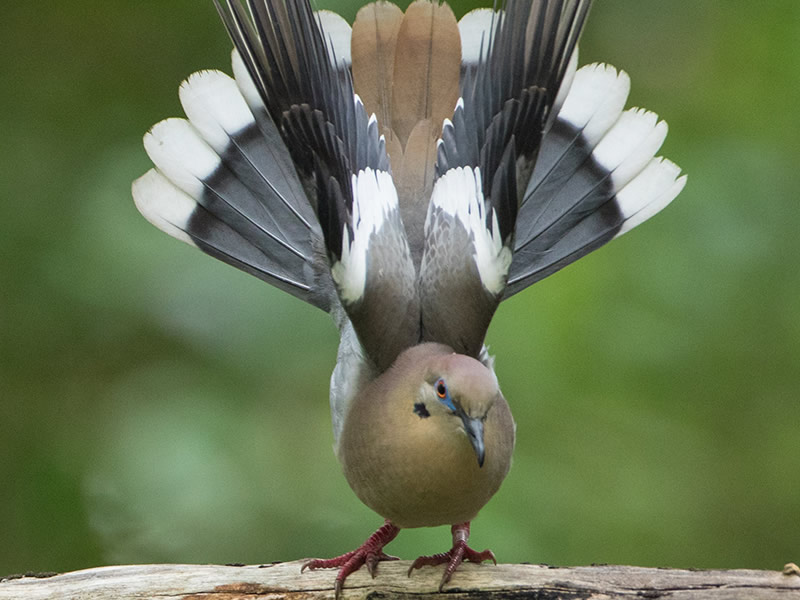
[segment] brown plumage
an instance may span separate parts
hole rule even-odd
[[[461,70],[461,40],[456,18],[449,6],[426,0],[416,0],[404,13],[394,4],[382,1],[371,3],[360,10],[353,25],[351,47],[354,90],[361,98],[368,113],[376,115],[386,142],[399,199],[400,210],[415,263],[419,265],[421,257],[415,250],[422,248],[424,218],[433,183],[436,141],[441,134],[444,119],[452,117],[459,95],[459,82]]]
[[[353,24],[351,41],[352,69],[354,89],[360,96],[368,113],[374,113],[386,133],[391,132],[391,107],[397,39],[403,20],[404,12],[392,2],[374,2],[360,9]]]
[[[379,514],[401,528],[458,524],[471,521],[497,490],[509,470],[514,442],[514,423],[507,403],[492,372],[476,359],[454,353],[448,346],[430,343],[413,347],[403,353],[389,370],[369,384],[352,403],[339,441],[338,454],[348,481],[360,499]],[[437,395],[436,385],[444,381],[454,405],[468,417],[482,422],[485,459],[480,465],[461,416],[453,412]]]
[[[434,124],[441,124],[444,118],[451,117],[458,99],[461,57],[461,44],[457,21],[449,6],[425,0],[418,0],[408,7],[397,37],[395,54],[394,81],[392,100],[392,128],[404,145],[417,123],[430,118]]]

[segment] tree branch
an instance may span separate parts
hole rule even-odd
[[[800,569],[790,564],[782,571],[732,570],[686,570],[615,566],[572,567],[560,568],[522,564],[483,565],[463,564],[445,588],[449,598],[472,599],[597,599],[668,598],[676,600],[800,600]],[[44,577],[16,576],[0,580],[0,600],[106,600],[112,598],[116,600],[257,600],[261,598],[311,599],[332,598],[335,572],[330,570],[300,573],[301,561],[260,566],[172,565],[118,566],[103,567]],[[343,595],[344,599],[371,598],[435,598],[442,568],[424,568],[407,577],[408,561],[381,563],[374,581],[363,568],[348,578]]]

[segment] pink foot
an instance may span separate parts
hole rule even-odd
[[[453,540],[453,546],[448,552],[427,556],[421,556],[415,560],[408,572],[409,577],[413,570],[425,566],[432,566],[447,563],[439,588],[440,593],[445,584],[449,582],[452,575],[461,563],[465,560],[478,563],[488,560],[492,560],[496,566],[496,559],[491,549],[478,552],[472,549],[467,545],[470,529],[470,522],[459,524],[453,525],[451,529]]]
[[[315,559],[307,562],[301,567],[301,572],[307,568],[311,570],[323,568],[339,568],[335,583],[335,599],[339,598],[346,578],[365,564],[370,574],[374,579],[377,565],[381,561],[398,560],[398,558],[384,553],[383,548],[396,537],[400,530],[387,519],[385,524],[374,533],[357,549],[337,557],[329,559]]]

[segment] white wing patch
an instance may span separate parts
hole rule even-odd
[[[314,13],[317,20],[317,24],[325,40],[331,64],[349,67],[352,62],[351,53],[351,44],[352,28],[345,19],[338,14],[328,10],[320,10]]]
[[[428,235],[433,209],[438,208],[458,219],[465,228],[473,240],[475,262],[484,288],[494,295],[503,292],[512,258],[512,251],[503,245],[496,214],[492,208],[491,228],[487,228],[480,167],[459,167],[449,170],[437,180],[432,192],[430,207],[424,233]]]
[[[553,105],[559,112],[570,92],[576,74],[579,54],[579,48],[576,46],[571,56],[555,101]]]
[[[367,168],[352,176],[353,199],[352,208],[353,239],[351,241],[349,229],[345,226],[342,244],[341,260],[332,265],[331,274],[338,288],[342,302],[353,304],[363,296],[367,277],[367,258],[371,236],[379,231],[392,213],[398,211],[398,196],[390,173]]]
[[[462,64],[469,65],[477,65],[481,59],[485,60],[488,55],[489,45],[493,27],[497,27],[501,15],[489,8],[480,8],[468,12],[458,23],[461,41],[462,59]]]
[[[232,70],[236,84],[249,107],[255,113],[266,109],[257,88],[250,75],[238,51],[234,49],[231,55]]]

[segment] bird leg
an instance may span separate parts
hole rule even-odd
[[[370,536],[359,548],[337,557],[329,559],[315,559],[302,564],[301,573],[307,568],[311,570],[323,568],[339,568],[335,583],[335,598],[339,598],[346,578],[365,564],[371,576],[375,577],[377,564],[381,561],[396,560],[399,558],[385,554],[382,549],[396,537],[400,529],[387,519],[382,527]]]
[[[425,566],[447,563],[439,588],[440,593],[444,585],[448,583],[453,573],[464,560],[478,563],[491,559],[497,565],[496,557],[490,549],[479,552],[472,549],[467,545],[470,529],[470,522],[465,523],[456,524],[451,527],[453,546],[448,552],[427,556],[421,556],[416,559],[409,569],[408,573],[409,577],[413,570]]]

